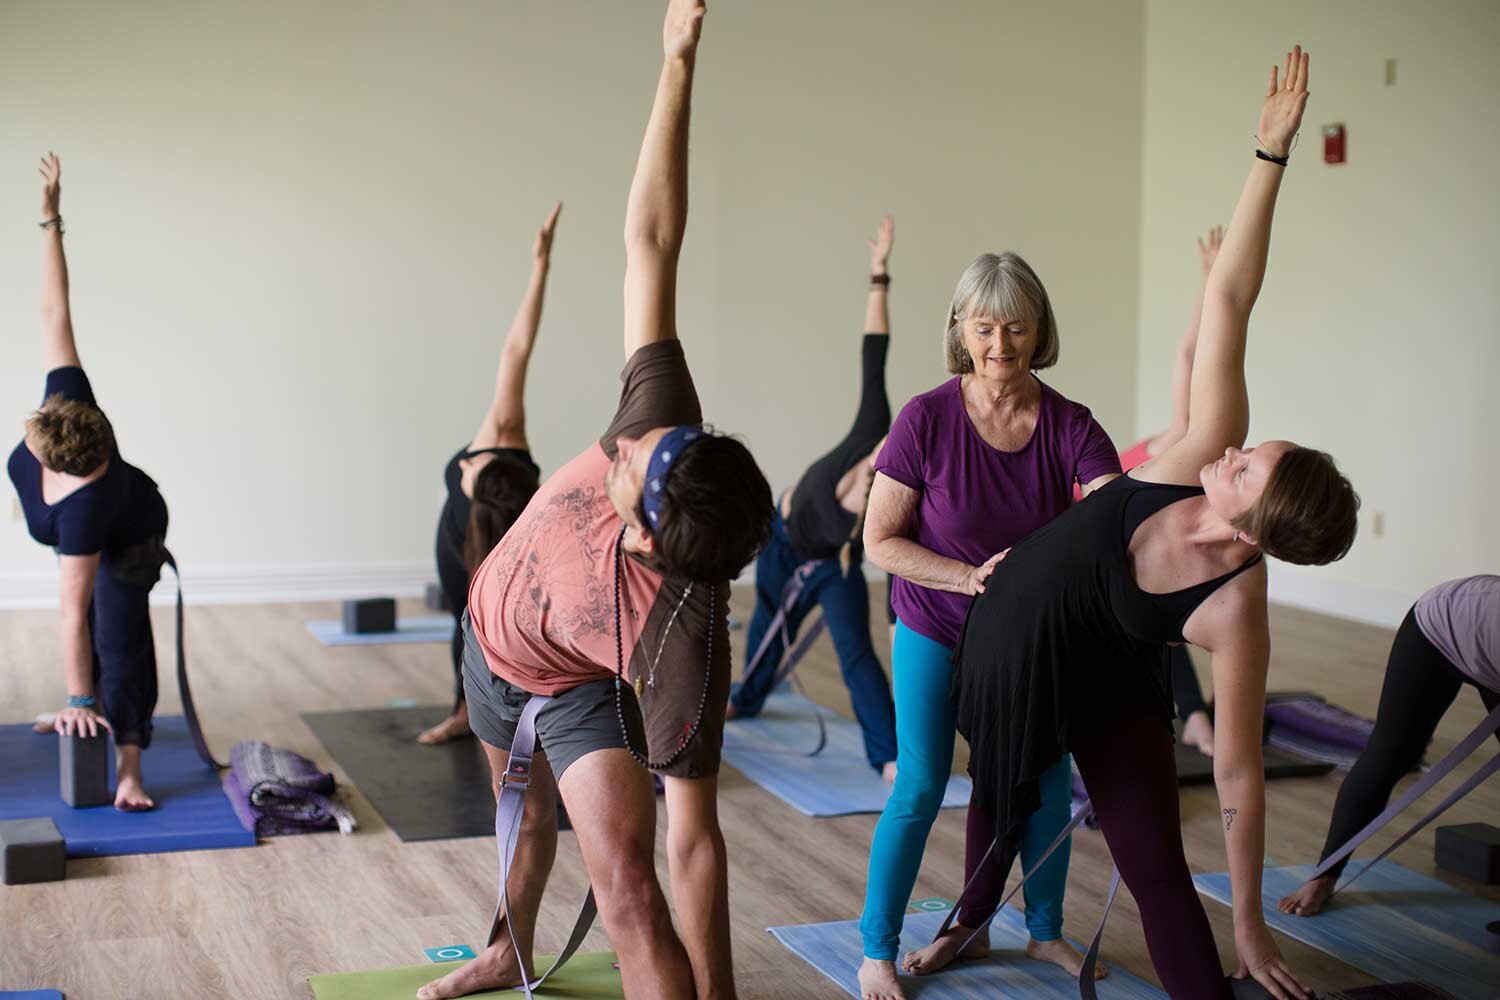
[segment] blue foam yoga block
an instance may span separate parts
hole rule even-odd
[[[183,850],[254,846],[256,837],[241,826],[225,793],[218,773],[199,760],[182,716],[157,717],[151,747],[142,755],[147,787],[158,807],[148,812],[124,813],[109,805],[77,809],[69,807],[58,794],[59,744],[57,734],[37,734],[29,724],[0,725],[0,820],[44,816],[52,818],[63,835],[69,857],[95,857]]]

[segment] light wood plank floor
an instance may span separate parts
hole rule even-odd
[[[422,963],[422,948],[478,940],[494,901],[494,847],[486,838],[403,845],[353,787],[346,794],[362,825],[359,833],[280,838],[246,849],[71,861],[65,883],[0,888],[0,988],[63,988],[71,1000],[306,999],[309,974]],[[446,645],[324,649],[304,631],[302,620],[333,615],[329,603],[190,608],[188,639],[196,693],[212,743],[223,754],[235,739],[254,736],[331,763],[298,712],[380,706],[395,697],[445,703],[451,684]],[[741,998],[836,998],[843,995],[764,933],[772,925],[856,918],[861,908],[867,852],[875,816],[807,820],[727,767],[722,777],[721,812],[731,855],[731,895],[738,988]],[[1374,715],[1391,634],[1385,630],[1276,608],[1272,688],[1311,688],[1360,714]],[[53,613],[0,613],[0,721],[21,721],[56,706],[63,693]],[[1277,781],[1269,787],[1267,854],[1278,864],[1315,860],[1340,778]],[[1071,938],[1088,938],[1098,918],[1111,867],[1100,835],[1086,832],[1075,838],[1065,928]],[[936,824],[915,896],[954,896],[962,882],[963,811],[949,809]],[[1184,838],[1194,871],[1224,870],[1224,854],[1213,790],[1201,787],[1183,794]],[[556,947],[585,884],[575,845],[565,832],[538,940],[542,951]],[[1133,904],[1123,891],[1105,943],[1107,959],[1155,982]],[[1365,984],[1369,977],[1285,938],[1282,950],[1306,980],[1323,987]],[[815,698],[847,714],[850,709],[826,638],[801,670]],[[1463,694],[1438,731],[1432,754],[1444,753],[1482,717],[1481,701],[1472,692]],[[1493,821],[1500,812],[1500,783],[1491,782],[1452,810],[1444,822]],[[162,714],[178,712],[171,662],[170,610],[161,608],[156,621],[162,667]],[[1475,887],[1435,871],[1430,829],[1395,854],[1400,863],[1471,890]],[[1228,908],[1206,903],[1227,969],[1234,968],[1232,929]],[[750,592],[738,588],[733,607],[744,618]],[[1478,766],[1470,764],[1442,787],[1449,790]],[[883,604],[883,586],[872,587],[872,609]],[[588,947],[608,947],[597,928]],[[423,614],[416,602],[404,603],[403,614]]]

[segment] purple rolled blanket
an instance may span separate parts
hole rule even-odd
[[[345,833],[353,832],[357,824],[352,814],[332,798],[336,782],[331,774],[319,770],[313,762],[294,752],[270,746],[260,741],[246,740],[235,745],[231,753],[231,767],[225,782],[226,792],[238,817],[247,830],[266,836],[312,832],[336,828]]]

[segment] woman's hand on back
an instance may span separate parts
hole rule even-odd
[[[982,564],[973,568],[966,578],[962,592],[968,595],[983,594],[988,579],[999,562],[1003,560],[1009,552],[1009,548],[991,557]]]
[[[1286,156],[1299,129],[1309,93],[1307,87],[1309,57],[1298,45],[1287,55],[1283,75],[1278,79],[1277,67],[1273,65],[1268,90],[1260,116],[1257,136],[1267,152],[1277,156]]]

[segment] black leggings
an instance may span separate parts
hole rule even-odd
[[[1344,781],[1338,795],[1321,858],[1331,855],[1384,810],[1398,781],[1418,765],[1440,721],[1465,683],[1476,686],[1488,711],[1500,703],[1500,694],[1481,687],[1460,671],[1420,632],[1412,609],[1403,621],[1391,648],[1374,728],[1368,743]],[[1336,879],[1346,866],[1347,858],[1329,869],[1328,876]]]
[[[1170,672],[1172,693],[1177,707],[1179,719],[1184,723],[1197,711],[1207,711],[1207,705],[1190,657],[1186,643],[1168,647],[1167,653]]]
[[[462,667],[464,644],[461,626],[461,619],[467,604],[467,595],[470,578],[461,551],[454,551],[451,546],[445,544],[443,533],[440,525],[436,545],[436,563],[440,584],[454,619],[454,626],[450,644],[450,648],[454,678],[454,711],[465,701]]]

